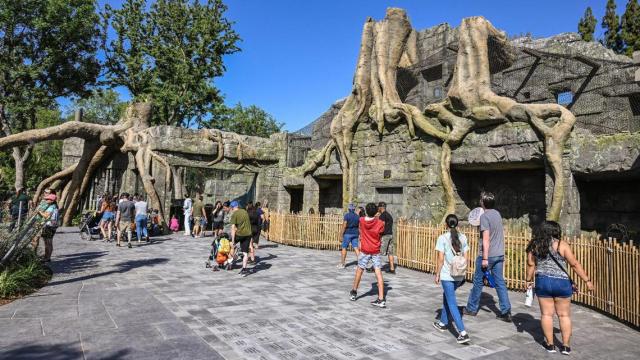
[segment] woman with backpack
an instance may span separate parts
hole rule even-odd
[[[467,255],[469,249],[467,240],[465,235],[457,231],[458,219],[456,215],[451,214],[446,217],[445,221],[449,231],[438,237],[436,245],[437,259],[435,282],[443,287],[443,306],[439,320],[434,322],[433,325],[436,329],[443,332],[446,331],[452,319],[458,332],[457,343],[462,344],[471,341],[465,329],[457,303],[455,292],[464,282],[464,278],[466,273],[468,260]]]
[[[553,325],[553,314],[557,314],[559,321],[563,344],[560,351],[567,356],[571,353],[570,340],[572,329],[570,313],[571,297],[574,291],[574,285],[567,271],[567,263],[572,267],[577,275],[585,281],[589,291],[593,291],[593,285],[582,266],[576,259],[568,243],[560,241],[562,236],[560,225],[552,221],[545,221],[529,243],[526,249],[528,254],[526,288],[532,288],[535,273],[535,294],[538,298],[541,314],[541,324],[545,339],[544,348],[551,353],[555,353],[556,349],[554,344]]]
[[[45,247],[44,262],[50,262],[53,248],[52,241],[58,226],[59,211],[57,205],[57,199],[56,195],[51,193],[45,196],[44,199],[48,206],[43,210],[38,210],[38,214],[44,219],[46,220],[41,232],[41,236],[44,242]]]

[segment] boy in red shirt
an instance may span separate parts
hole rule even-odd
[[[377,306],[382,308],[386,307],[386,301],[384,297],[384,284],[381,269],[380,249],[381,245],[381,237],[384,230],[384,222],[375,217],[378,209],[374,203],[368,203],[365,208],[366,217],[360,218],[359,228],[360,238],[360,254],[358,258],[358,267],[356,271],[353,287],[350,293],[350,299],[354,302],[357,298],[357,291],[363,273],[366,268],[369,261],[372,261],[377,281],[378,291],[378,298],[370,303],[374,306]]]

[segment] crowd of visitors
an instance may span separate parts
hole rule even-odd
[[[502,217],[495,207],[496,199],[492,193],[483,192],[480,197],[480,215],[477,221],[480,237],[471,290],[465,307],[459,311],[456,292],[465,282],[468,261],[469,239],[458,230],[459,218],[454,214],[449,214],[445,220],[447,231],[438,237],[435,248],[437,252],[435,283],[442,287],[443,294],[442,307],[433,327],[440,331],[455,329],[458,343],[466,343],[470,341],[462,316],[477,316],[481,297],[487,283],[496,290],[500,312],[495,316],[500,320],[511,323],[511,306],[504,277],[505,245]],[[568,272],[568,266],[572,267],[576,275],[585,281],[588,290],[593,290],[593,284],[567,244],[562,240],[560,225],[552,221],[545,221],[526,247],[527,257],[526,287],[538,297],[545,349],[550,352],[557,352],[553,339],[553,316],[558,315],[562,337],[561,353],[569,355],[572,328],[570,306],[575,287]],[[270,222],[268,204],[249,202],[244,209],[238,201],[216,201],[214,205],[205,205],[201,194],[197,194],[194,201],[186,195],[182,208],[184,235],[196,238],[206,237],[209,230],[213,239],[208,265],[215,271],[233,269],[235,261],[242,258],[239,275],[246,276],[252,272],[248,265],[256,265],[256,253],[262,232],[268,236]],[[355,252],[357,265],[349,300],[358,301],[358,290],[364,271],[376,273],[377,297],[370,304],[383,308],[387,306],[383,275],[383,261],[388,262],[384,267],[387,274],[396,274],[395,260],[394,219],[384,202],[366,204],[365,208],[350,204],[343,218],[340,260],[337,267],[343,270],[346,266],[347,251],[350,246]],[[157,210],[150,209],[142,196],[123,193],[118,197],[105,194],[98,200],[99,227],[104,240],[109,242],[116,230],[116,246],[121,247],[123,235],[130,249],[134,233],[138,241],[149,241],[150,234],[160,233],[162,222]],[[34,238],[33,247],[37,250],[41,237],[45,247],[43,261],[50,261],[53,248],[53,237],[58,226],[59,213],[56,191],[45,189],[40,203],[35,207],[23,189],[19,189],[12,200],[10,211],[12,222],[17,224],[31,207],[44,223],[40,237]],[[168,228],[175,233],[181,230],[177,214],[173,214]]]
[[[454,214],[449,214],[445,221],[448,230],[437,239],[435,248],[437,252],[435,283],[441,285],[443,292],[442,309],[432,327],[443,332],[448,331],[452,324],[457,333],[457,342],[462,344],[470,342],[470,338],[464,326],[463,316],[477,316],[485,283],[496,290],[501,312],[495,316],[501,321],[512,322],[511,307],[503,272],[505,257],[505,245],[502,216],[495,208],[495,196],[489,192],[483,192],[480,197],[478,222],[480,237],[472,288],[466,306],[460,312],[455,292],[464,284],[467,271],[469,244],[467,237],[458,230],[459,218]],[[575,289],[567,270],[567,264],[571,266],[577,275],[586,282],[589,292],[594,288],[588,276],[573,254],[569,245],[561,241],[560,225],[552,221],[545,221],[534,235],[526,249],[528,255],[526,288],[533,291],[538,298],[541,314],[541,324],[545,338],[544,346],[548,352],[557,352],[553,339],[553,315],[558,315],[562,337],[561,352],[566,355],[571,354],[570,341],[571,334],[570,299]],[[387,273],[395,275],[394,256],[393,217],[387,210],[384,201],[376,205],[369,202],[363,210],[350,203],[344,216],[342,230],[342,246],[338,268],[344,269],[348,247],[353,248],[357,258],[357,266],[350,297],[353,302],[358,299],[357,291],[364,271],[375,272],[378,290],[376,299],[371,302],[372,306],[386,307],[382,269],[382,260],[385,255],[388,259]]]

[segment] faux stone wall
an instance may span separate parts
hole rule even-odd
[[[216,201],[235,200],[239,201],[244,206],[249,201],[253,201],[255,197],[255,186],[256,174],[252,173],[235,173],[224,179],[203,179],[204,185],[204,197],[205,203],[215,204]]]
[[[580,207],[583,197],[575,178],[613,172],[627,179],[639,173],[640,161],[640,85],[634,76],[640,69],[640,63],[613,53],[595,42],[587,43],[580,40],[577,34],[567,33],[544,39],[519,38],[512,40],[518,57],[513,65],[492,75],[492,88],[497,94],[513,98],[522,103],[556,103],[561,92],[572,92],[573,98],[565,104],[578,118],[564,155],[565,197],[560,221],[568,233],[575,234],[581,230],[581,219],[593,217],[594,207]],[[527,123],[511,123],[480,130],[468,135],[460,146],[453,150],[451,163],[455,185],[462,188],[457,197],[457,212],[464,218],[472,205],[470,200],[481,188],[493,190],[503,198],[505,216],[524,222],[536,222],[551,200],[554,181],[543,154],[543,145],[537,133]],[[439,221],[444,210],[443,192],[439,176],[440,146],[419,133],[420,140],[409,139],[405,125],[389,128],[381,138],[368,124],[360,124],[353,145],[356,162],[357,186],[354,190],[359,203],[363,203],[385,197],[383,189],[401,189],[403,205],[396,205],[395,212],[404,217]],[[445,97],[456,61],[457,37],[455,29],[445,23],[418,32],[418,63],[410,68],[398,70],[397,90],[403,101],[422,108]],[[336,102],[314,123],[313,148],[321,149],[330,138],[329,127],[343,102]],[[330,166],[320,168],[313,174],[317,177],[342,174],[339,162],[334,155]],[[308,195],[305,186],[305,208],[318,203],[314,187]],[[519,188],[524,194],[517,194]]]

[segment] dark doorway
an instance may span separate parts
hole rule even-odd
[[[581,229],[587,231],[595,231],[606,237],[612,225],[621,224],[628,232],[630,239],[637,239],[640,232],[640,187],[640,176],[623,178],[601,179],[592,179],[576,176],[576,183],[580,196],[580,207]]]
[[[494,170],[490,171],[452,170],[451,175],[458,194],[463,202],[464,209],[457,209],[465,213],[460,215],[466,215],[469,210],[479,206],[480,192],[485,191],[493,192],[496,199],[496,208],[501,214],[504,219],[521,220],[531,226],[535,226],[544,220],[546,211],[545,194],[545,175],[543,169],[515,169],[511,170]]]
[[[329,213],[342,213],[342,178],[324,178],[322,179],[318,179],[319,191],[319,213],[323,215]]]
[[[303,187],[297,187],[293,188],[287,187],[286,189],[290,197],[290,202],[289,211],[292,213],[298,213],[302,212],[303,204]]]

